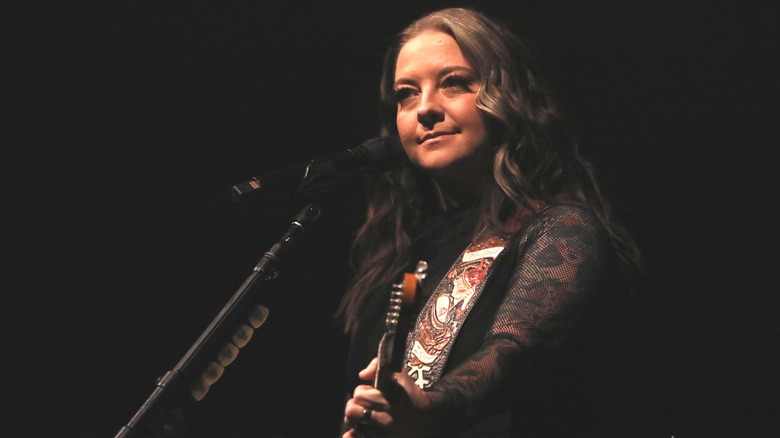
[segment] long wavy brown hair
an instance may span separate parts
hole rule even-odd
[[[486,168],[483,173],[487,175],[475,232],[486,227],[493,231],[509,232],[517,222],[509,219],[530,215],[544,205],[562,202],[573,202],[588,206],[599,218],[609,232],[617,252],[628,271],[639,268],[639,253],[631,237],[613,217],[610,207],[597,183],[592,166],[580,153],[568,130],[550,88],[539,74],[526,44],[505,25],[475,10],[466,8],[448,8],[433,12],[418,19],[397,35],[396,40],[385,56],[380,87],[381,135],[397,135],[394,78],[397,57],[404,44],[424,31],[432,30],[444,32],[453,37],[481,81],[476,98],[477,105],[488,125],[492,146],[492,169]],[[366,298],[372,294],[386,292],[389,284],[409,265],[412,242],[435,205],[430,178],[407,162],[381,175],[368,176],[366,181],[367,215],[353,242],[351,262],[355,274],[337,312],[348,333],[356,327]]]

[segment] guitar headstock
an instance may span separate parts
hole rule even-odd
[[[426,261],[419,261],[413,273],[404,273],[403,279],[401,283],[394,284],[391,293],[389,308],[386,321],[387,332],[395,333],[400,316],[401,308],[411,306],[414,302],[418,286],[419,286],[426,276],[428,266]]]
[[[385,332],[380,342],[377,356],[378,360],[377,369],[373,386],[382,390],[392,383],[392,373],[398,370],[392,365],[400,360],[396,353],[395,342],[395,335],[397,331],[402,309],[413,305],[418,288],[427,274],[428,263],[424,261],[418,261],[414,273],[405,273],[401,282],[393,285],[390,296],[389,308],[387,314]]]

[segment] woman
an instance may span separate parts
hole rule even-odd
[[[351,338],[348,372],[349,399],[345,405],[344,436],[555,436],[573,431],[581,437],[591,429],[606,433],[602,419],[612,414],[600,408],[606,392],[593,389],[608,370],[626,295],[624,269],[636,265],[637,255],[631,240],[613,220],[590,168],[564,130],[561,114],[518,38],[494,20],[470,9],[448,8],[423,16],[401,32],[385,58],[381,88],[383,135],[399,136],[409,161],[369,182],[367,219],[356,235],[352,252],[356,275],[338,311]],[[399,390],[384,393],[370,386],[376,369],[377,344],[382,334],[390,284],[421,260],[428,262],[428,274],[417,297],[403,361],[405,369],[395,375]]]

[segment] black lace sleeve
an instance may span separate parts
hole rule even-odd
[[[603,321],[604,303],[608,301],[616,271],[613,250],[606,230],[597,218],[585,208],[568,205],[550,207],[542,212],[526,229],[518,241],[517,256],[508,284],[501,285],[503,290],[485,290],[491,294],[504,294],[495,311],[482,342],[470,356],[447,371],[428,391],[431,402],[431,417],[439,431],[460,431],[481,420],[499,412],[516,410],[522,404],[534,404],[534,394],[544,394],[545,388],[539,388],[540,382],[549,381],[557,363],[568,361],[573,350],[587,348],[578,339],[584,338],[585,328],[595,321]]]

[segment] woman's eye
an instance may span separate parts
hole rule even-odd
[[[413,93],[411,89],[407,88],[403,88],[399,89],[395,89],[394,94],[396,102],[401,102],[407,99],[412,96]]]
[[[448,88],[457,88],[466,91],[470,91],[472,80],[466,77],[455,75],[457,76],[450,76],[445,78],[443,82],[443,87]]]

